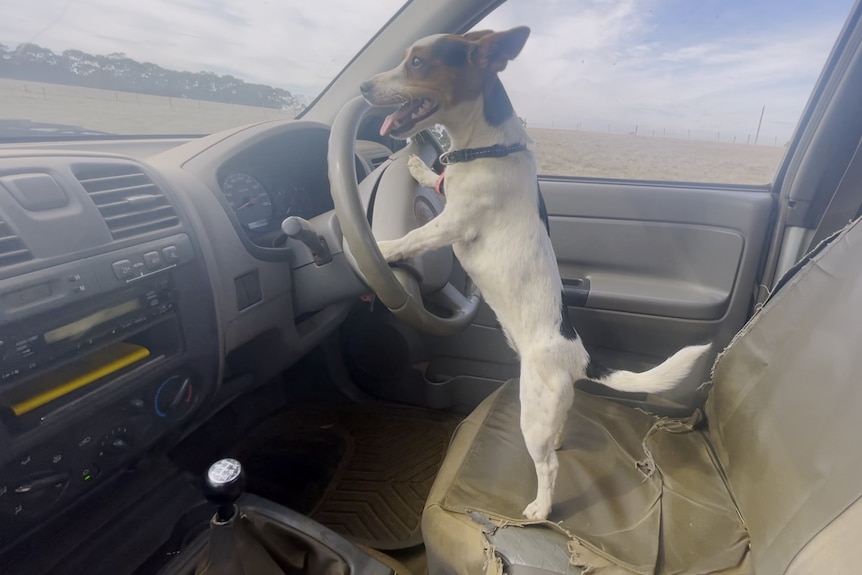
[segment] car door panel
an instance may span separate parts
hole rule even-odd
[[[660,222],[638,222],[616,219],[555,216],[551,219],[552,238],[566,292],[572,283],[576,289],[588,280],[584,307],[688,319],[707,320],[719,319],[726,312],[744,248],[744,238],[738,231],[712,227]]]
[[[712,342],[717,353],[744,323],[749,314],[758,267],[761,262],[775,202],[768,188],[735,188],[719,186],[616,182],[553,178],[541,178],[540,186],[549,213],[552,240],[567,295],[568,313],[591,354],[601,362],[618,368],[642,370],[650,367],[685,345]],[[437,386],[466,385],[475,378],[496,380],[503,374],[514,375],[518,360],[507,346],[492,311],[485,305],[473,324],[461,334],[446,338],[422,336],[426,355],[425,377]],[[695,402],[696,388],[705,378],[710,362],[704,362],[699,372],[667,398],[683,404]],[[447,379],[455,363],[460,367],[459,376]]]
[[[590,288],[578,326],[587,341],[626,351],[662,356],[673,351],[680,343],[670,332],[723,343],[742,325],[749,311],[753,286],[775,200],[766,189],[734,189],[652,184],[594,182],[554,179],[540,185],[550,214],[552,238],[564,284],[574,278],[588,279]],[[615,329],[601,329],[600,320],[603,316]],[[634,335],[645,330],[653,336]]]

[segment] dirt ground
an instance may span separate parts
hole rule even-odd
[[[68,124],[111,133],[144,135],[165,134],[206,134],[245,124],[267,120],[292,118],[295,111],[273,109],[148,95],[15,80],[0,79],[0,119],[27,119],[37,122]]]
[[[745,184],[765,184],[770,183],[786,149],[767,145],[752,145],[536,128],[527,128],[534,141],[540,174],[607,178]],[[0,119],[29,119],[36,122],[71,124],[118,134],[204,134],[253,122],[294,117],[294,111],[217,103],[4,79],[0,79]]]
[[[771,182],[785,152],[785,147],[780,147],[686,140],[646,136],[621,135],[533,128],[527,130],[534,142],[539,172],[544,175],[571,175],[607,178],[701,182],[736,184],[766,184]]]

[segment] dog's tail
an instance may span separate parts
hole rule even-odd
[[[639,373],[622,370],[609,370],[599,365],[591,359],[586,371],[587,378],[619,391],[629,392],[655,393],[672,389],[688,375],[696,362],[710,349],[711,344],[684,347],[659,365],[647,371]]]

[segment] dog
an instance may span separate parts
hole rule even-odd
[[[380,134],[405,139],[440,123],[450,134],[452,151],[440,157],[445,166],[445,207],[436,218],[399,239],[377,242],[387,262],[401,261],[421,253],[449,245],[493,311],[520,360],[520,427],[537,475],[537,496],[522,512],[528,520],[546,520],[550,512],[558,467],[556,451],[560,447],[562,428],[574,397],[574,381],[588,378],[620,391],[653,393],[668,390],[679,383],[711,346],[686,346],[657,367],[642,373],[606,369],[592,361],[568,318],[567,309],[562,300],[562,283],[550,237],[540,216],[536,164],[523,123],[517,116],[498,75],[521,51],[531,32],[526,26],[504,31],[476,31],[461,35],[433,35],[418,41],[407,50],[404,60],[392,70],[376,75],[359,87],[363,97],[372,105],[401,105],[383,121]],[[438,188],[440,177],[415,155],[408,159],[408,169],[420,186]]]

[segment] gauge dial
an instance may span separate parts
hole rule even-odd
[[[223,194],[235,213],[241,225],[252,232],[267,227],[273,218],[274,211],[271,199],[265,188],[252,176],[242,173],[235,173],[226,177],[222,186]]]

